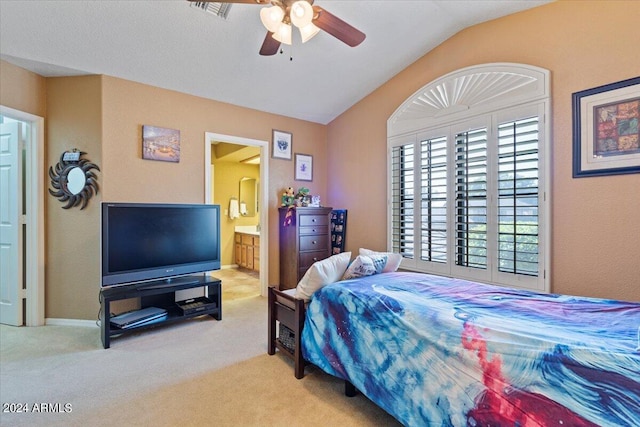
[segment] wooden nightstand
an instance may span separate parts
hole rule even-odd
[[[268,287],[268,355],[274,355],[277,349],[294,360],[294,374],[297,379],[303,378],[304,372],[305,362],[302,355],[301,344],[301,334],[304,326],[305,312],[305,301],[295,298],[291,295],[278,290],[274,287]],[[292,345],[283,343],[277,336],[276,330],[278,321],[293,333],[293,341]]]

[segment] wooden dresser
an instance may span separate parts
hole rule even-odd
[[[310,266],[315,262],[330,257],[330,214],[333,208],[327,207],[319,208],[309,207],[293,208],[290,225],[284,225],[288,208],[282,206],[279,210],[279,221],[280,277],[279,290],[295,288]]]

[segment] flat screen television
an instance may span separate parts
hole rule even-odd
[[[102,232],[101,237],[102,287],[130,284],[140,284],[149,281],[172,281],[187,275],[221,269],[220,241],[220,205],[189,204],[108,203],[103,201],[101,216]]]

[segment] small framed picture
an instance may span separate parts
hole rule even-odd
[[[278,159],[291,160],[292,156],[292,133],[273,129],[272,134],[272,158]]]
[[[295,153],[295,175],[294,179],[298,181],[313,181],[313,159],[311,155]]]
[[[574,93],[573,98],[573,135],[574,142],[573,178],[621,174],[640,173],[640,76],[630,79]]]
[[[142,159],[172,162],[180,162],[180,131],[178,130],[146,125],[142,126]]]

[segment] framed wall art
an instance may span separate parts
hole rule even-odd
[[[180,131],[178,130],[146,125],[142,126],[142,159],[172,162],[180,162]]]
[[[292,156],[292,133],[273,129],[272,134],[272,158],[280,159],[291,160]]]
[[[313,159],[311,155],[295,153],[295,175],[294,179],[298,181],[313,181]]]
[[[573,114],[573,178],[621,174],[640,173],[640,76],[630,79],[574,93],[572,96]]]

